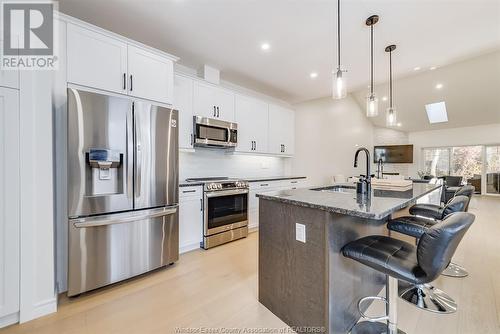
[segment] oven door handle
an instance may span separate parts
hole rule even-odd
[[[165,216],[177,213],[178,209],[177,205],[172,206],[148,210],[145,212],[135,213],[137,212],[130,213],[116,214],[99,217],[91,217],[72,219],[69,221],[77,228],[84,228],[102,226],[125,223],[128,223],[136,221]]]
[[[234,190],[225,190],[210,192],[205,195],[208,198],[220,197],[227,196],[242,194],[247,194],[249,193],[248,189],[236,189]]]

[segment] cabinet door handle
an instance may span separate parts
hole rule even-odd
[[[217,115],[218,119],[220,116],[219,112],[219,108],[217,105]]]
[[[213,117],[216,117],[216,106],[213,106],[214,112],[213,113]]]
[[[200,211],[203,211],[203,200],[204,199],[200,198]]]
[[[254,141],[254,150],[256,150],[256,141]]]
[[[286,147],[283,143],[283,153],[287,152],[286,151]]]
[[[269,184],[260,184],[260,186],[269,186]]]
[[[192,134],[190,134],[190,145],[193,145],[194,143],[194,135]]]
[[[126,90],[126,73],[123,73],[123,90]]]
[[[133,89],[133,75],[130,75],[130,91],[134,90]]]
[[[193,193],[197,191],[195,190],[187,190],[183,191],[183,193]]]

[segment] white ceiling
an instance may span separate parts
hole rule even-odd
[[[335,0],[119,0],[60,0],[60,11],[181,57],[180,64],[196,68],[205,63],[220,68],[224,79],[293,103],[329,95],[332,71],[334,67]],[[376,82],[387,81],[387,56],[383,50],[386,45],[393,43],[399,45],[394,55],[395,75],[400,76],[412,72],[414,67],[440,66],[483,53],[500,46],[500,0],[342,0],[343,63],[348,71],[348,86],[351,92],[367,86],[369,71],[369,30],[363,22],[369,15],[378,14],[381,20],[375,27]],[[271,50],[265,54],[259,49],[263,41],[271,43]],[[320,74],[314,81],[308,77],[312,70]]]
[[[424,71],[418,74],[398,79],[394,83],[394,102],[398,115],[398,120],[403,126],[396,128],[407,132],[472,126],[496,123],[500,123],[500,51],[491,53],[439,68],[433,71]],[[442,123],[430,124],[425,109],[425,104],[445,101],[448,117],[448,122]],[[385,111],[389,104],[388,101],[379,101],[379,116],[370,120],[377,126],[385,127]],[[353,94],[363,112],[365,109],[365,99],[369,89],[365,88]],[[375,85],[375,91],[379,97],[388,96],[389,85],[385,84]],[[440,90],[435,87],[439,84],[443,85]]]

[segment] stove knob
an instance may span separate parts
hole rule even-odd
[[[237,188],[241,187],[241,183],[240,182],[236,182],[235,185]]]
[[[222,189],[222,184],[217,184],[217,189]]]
[[[216,184],[212,183],[211,182],[208,186],[209,191],[210,190],[214,190],[216,188]]]

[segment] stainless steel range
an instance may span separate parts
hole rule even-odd
[[[187,182],[203,182],[204,202],[204,223],[202,248],[207,249],[238,239],[248,236],[248,194],[249,192],[248,183],[245,181],[220,177],[212,178],[188,179]]]

